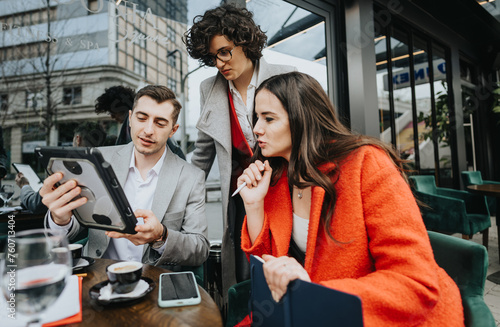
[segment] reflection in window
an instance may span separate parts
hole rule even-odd
[[[419,147],[419,161],[418,166],[422,174],[434,174],[436,165],[434,155],[435,151],[434,144],[432,137],[432,126],[430,118],[432,115],[431,88],[429,82],[429,75],[427,42],[418,36],[414,36],[414,49],[413,47],[414,58],[416,106],[417,118],[418,141]]]
[[[264,53],[266,60],[273,63],[293,65],[300,71],[310,74],[318,80],[326,91],[327,90],[326,53],[325,28],[325,19],[309,11],[282,0],[255,0],[247,3],[247,8],[254,13],[254,18],[257,24],[265,31],[268,38],[268,46]]]
[[[453,137],[450,128],[450,117],[447,78],[445,49],[419,36],[415,32],[411,33],[402,26],[395,24],[388,27],[381,29],[375,39],[375,43],[380,121],[380,138],[386,142],[390,142],[395,146],[402,158],[409,160],[420,174],[427,174],[436,175],[436,180],[439,186],[453,186],[451,144]],[[432,44],[432,61],[428,55],[428,44]],[[411,43],[413,47],[410,52]]]
[[[450,122],[451,109],[449,104],[450,100],[448,94],[448,86],[446,78],[446,72],[445,49],[437,45],[433,45],[432,51],[433,55],[432,64],[433,62],[433,73],[434,81],[433,85],[434,93],[434,98],[436,114],[435,118],[436,122],[433,128],[437,136],[438,147],[439,173],[441,181],[441,186],[452,186],[452,156],[451,152],[452,132]]]
[[[461,83],[462,99],[463,109],[462,107],[464,127],[465,145],[466,154],[467,170],[471,170],[473,171],[477,170],[475,147],[474,122],[474,117],[479,105],[479,100],[476,92],[479,88],[478,83],[478,74],[475,67],[471,64],[463,60],[460,60]]]

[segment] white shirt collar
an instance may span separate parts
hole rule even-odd
[[[166,144],[165,146],[165,150],[160,158],[154,166],[148,171],[147,176],[148,176],[153,172],[157,175],[159,175],[164,162],[165,157],[168,150],[168,146]],[[130,160],[129,169],[133,169],[137,171],[139,171],[138,170],[135,164],[135,147],[132,152],[132,155]]]

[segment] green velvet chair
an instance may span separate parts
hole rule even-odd
[[[464,239],[468,239],[480,231],[483,235],[483,245],[488,248],[488,229],[491,225],[491,220],[485,197],[471,194],[465,191],[436,187],[434,176],[427,175],[409,177],[416,198],[422,202],[421,209],[423,219],[427,230],[436,231],[446,233],[460,233]]]
[[[229,288],[228,293],[228,306],[226,323],[225,327],[232,327],[244,319],[249,313],[249,303],[251,287],[251,280],[246,280],[234,285]]]
[[[465,326],[470,327],[496,327],[495,321],[490,310],[484,301],[484,287],[488,265],[488,255],[484,246],[455,237],[435,232],[429,231],[428,232],[435,259],[438,265],[445,270],[448,274],[455,282],[460,290],[464,312]],[[248,302],[250,298],[251,282],[252,281],[248,280],[232,286],[228,292],[228,312],[227,316],[226,327],[231,327],[242,320],[249,312]]]
[[[484,288],[488,265],[488,255],[485,247],[473,242],[466,241],[459,238],[439,233],[428,231],[429,236],[435,259],[438,265],[445,270],[448,274],[457,284],[461,294],[464,310],[465,326],[470,327],[496,327],[495,321],[490,310],[484,301]]]
[[[481,171],[462,171],[461,174],[462,181],[466,190],[467,190],[467,186],[471,185],[494,184],[500,184],[500,182],[485,180],[482,179]],[[489,210],[491,215],[496,215],[496,197],[486,196],[487,201]]]

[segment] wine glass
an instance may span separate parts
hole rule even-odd
[[[1,275],[0,285],[4,296],[7,301],[15,301],[16,315],[27,318],[27,327],[31,324],[39,325],[43,312],[56,301],[63,290],[72,272],[71,254],[69,250],[66,235],[57,231],[41,229],[34,229],[15,233],[12,238],[9,234],[4,252],[4,257],[0,267]]]
[[[12,185],[4,184],[6,185],[2,185],[0,189],[0,197],[4,202],[3,206],[4,208],[7,207],[8,202],[10,201],[14,194],[14,188]]]

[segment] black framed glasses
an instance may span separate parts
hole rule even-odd
[[[215,67],[217,63],[217,59],[221,60],[222,62],[226,62],[232,59],[232,53],[236,45],[231,49],[230,50],[226,49],[222,49],[218,51],[216,55],[209,54],[204,57],[203,58],[203,62],[206,66]]]

